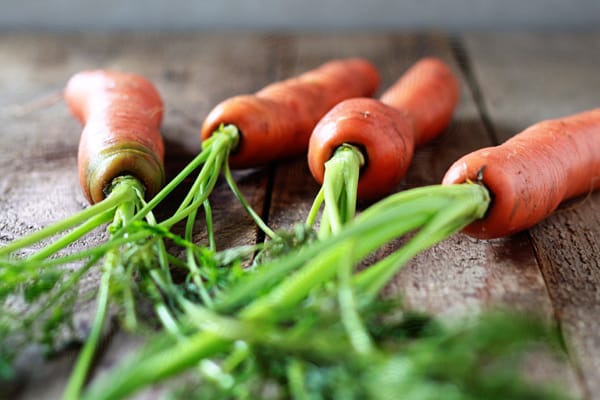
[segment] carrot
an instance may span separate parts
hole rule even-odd
[[[112,71],[96,70],[78,73],[69,80],[64,93],[66,102],[73,115],[85,125],[80,140],[78,156],[78,165],[80,181],[85,197],[93,204],[105,199],[108,187],[116,176],[132,175],[141,181],[145,187],[146,198],[150,198],[160,190],[165,178],[163,163],[164,155],[164,144],[159,130],[163,112],[163,105],[159,94],[151,83],[142,77],[137,75]]]
[[[377,90],[379,83],[379,74],[373,65],[366,60],[354,58],[327,62],[318,68],[293,78],[267,86],[253,95],[240,95],[223,101],[210,112],[203,125],[201,133],[202,140],[207,140],[221,125],[234,124],[240,132],[241,137],[237,147],[229,158],[230,167],[241,168],[256,166],[286,157],[300,154],[306,151],[310,135],[318,120],[337,103],[348,98],[362,96],[370,96]]]
[[[0,248],[0,257],[11,253],[77,226],[79,227],[34,255],[40,260],[60,250],[87,233],[116,216],[117,209],[133,204],[135,208],[142,205],[142,196],[149,198],[159,190],[164,180],[164,144],[158,128],[162,118],[162,102],[159,94],[151,83],[139,75],[105,70],[94,70],[77,73],[68,82],[64,91],[65,101],[73,115],[85,125],[81,135],[78,153],[78,165],[81,188],[92,205],[78,213],[12,242]],[[136,217],[141,218],[152,210],[147,208]]]
[[[410,164],[415,146],[421,145],[432,139],[442,131],[450,122],[459,98],[459,85],[451,70],[441,61],[434,58],[425,58],[416,63],[391,87],[381,96],[380,100],[361,98],[347,100],[338,104],[318,123],[310,139],[308,155],[308,161],[311,172],[317,181],[323,183],[325,172],[325,164],[342,144],[352,144],[360,149],[365,159],[364,164],[361,168],[357,195],[359,199],[371,200],[389,193],[401,180]]]
[[[476,238],[495,238],[513,234],[531,227],[538,223],[548,216],[565,200],[600,188],[600,109],[595,109],[566,117],[543,121],[535,124],[498,146],[480,149],[462,157],[451,166],[443,178],[443,184],[456,184],[468,181],[479,181],[491,192],[492,202],[484,218],[472,223],[465,228],[464,232]]]

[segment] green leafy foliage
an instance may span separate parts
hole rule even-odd
[[[432,316],[407,310],[396,300],[382,300],[376,295],[412,256],[458,230],[474,218],[482,216],[488,193],[476,185],[403,192],[364,211],[360,216],[319,240],[311,228],[299,223],[291,232],[274,232],[265,244],[216,251],[213,245],[206,247],[193,244],[191,232],[197,207],[207,204],[206,186],[200,178],[198,195],[188,195],[180,208],[165,224],[134,218],[132,207],[124,207],[110,230],[109,242],[67,257],[30,262],[7,261],[0,264],[0,297],[3,307],[16,297],[29,306],[44,305],[29,318],[16,318],[8,312],[0,315],[0,375],[11,378],[11,362],[19,345],[31,340],[53,348],[57,334],[70,326],[80,278],[95,266],[102,270],[99,323],[94,323],[95,341],[87,340],[68,392],[71,398],[94,399],[123,398],[155,382],[179,375],[180,383],[172,394],[173,398],[256,399],[489,399],[565,399],[561,393],[528,383],[521,374],[521,361],[532,346],[555,342],[552,332],[533,318],[515,314],[485,314],[449,324]],[[115,305],[125,329],[138,330],[141,326],[159,330],[148,346],[98,380],[79,396],[95,348],[108,301]],[[371,253],[399,235],[420,229],[401,249],[359,271],[355,269]],[[85,263],[73,274],[63,274],[59,267],[74,260]],[[184,238],[171,232],[171,225],[189,217]],[[215,159],[214,165],[219,166],[223,160]]]
[[[539,346],[556,344],[551,330],[530,316],[511,313],[485,313],[476,318],[455,321],[449,326],[430,316],[408,312],[389,324],[381,313],[388,305],[378,305],[363,311],[363,318],[381,321],[377,324],[369,324],[376,332],[368,331],[376,341],[377,351],[366,355],[357,353],[343,336],[343,327],[328,311],[325,315],[315,314],[317,308],[296,310],[302,316],[292,324],[286,320],[285,333],[291,336],[301,331],[307,343],[302,352],[275,344],[244,342],[247,349],[244,359],[233,366],[227,361],[236,351],[203,361],[206,365],[210,365],[210,374],[202,367],[179,389],[173,393],[173,398],[250,399],[394,399],[399,397],[410,400],[433,399],[567,399],[566,395],[552,388],[536,386],[523,378],[522,360],[530,350],[539,350]],[[311,336],[335,340],[331,348],[342,346],[345,350],[343,357],[324,354],[322,345],[311,347]],[[299,330],[298,325],[306,325]]]
[[[104,381],[99,381],[84,398],[121,398],[130,391],[168,375],[183,374],[172,394],[172,398],[254,399],[395,399],[401,394],[403,399],[567,399],[560,391],[528,382],[523,376],[522,361],[530,352],[546,345],[549,352],[559,349],[556,332],[531,316],[508,312],[492,312],[454,320],[450,323],[403,307],[397,300],[363,297],[343,273],[347,268],[340,254],[346,254],[349,246],[344,241],[299,266],[297,271],[280,276],[268,289],[253,287],[253,278],[266,265],[257,265],[246,273],[243,279],[233,281],[218,293],[224,297],[248,285],[257,295],[244,307],[219,310],[206,308],[200,300],[194,304],[182,299],[179,320],[184,336],[167,347],[152,346],[119,367]],[[331,267],[337,274],[322,274],[313,279],[310,270]],[[372,346],[360,347],[354,339],[357,333],[367,337]],[[267,266],[274,269],[285,264],[286,259],[276,259]],[[348,323],[348,315],[356,317],[352,325]],[[349,289],[354,300],[342,294]],[[132,368],[143,362],[143,370]],[[164,368],[158,373],[153,366],[159,367]],[[330,259],[340,260],[332,265]]]
[[[264,248],[259,252],[255,258],[255,264],[261,264],[278,258],[313,242],[317,239],[317,235],[313,229],[305,224],[298,223],[290,230],[277,230],[274,238],[264,244]]]

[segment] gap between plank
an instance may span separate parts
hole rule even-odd
[[[472,63],[463,44],[458,37],[450,37],[449,39],[451,51],[458,65],[466,80],[468,87],[471,92],[476,108],[480,116],[486,132],[490,140],[493,145],[498,145],[500,142],[488,111],[485,105],[484,97],[482,93],[472,68]]]

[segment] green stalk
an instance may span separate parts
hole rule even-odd
[[[158,225],[169,228],[176,224],[194,212],[205,202],[215,186],[218,179],[220,167],[224,159],[224,155],[217,152],[213,153],[211,153],[207,161],[204,165],[198,177],[198,182],[206,184],[206,189],[201,195],[196,196],[197,193],[191,192],[190,201],[184,200],[176,213],[162,222]]]
[[[426,221],[439,209],[440,199],[431,197],[420,201],[407,202],[404,207],[385,209],[368,219],[356,219],[347,225],[336,235],[331,236],[325,240],[315,242],[310,245],[276,260],[263,264],[260,268],[216,299],[215,306],[217,310],[223,311],[230,310],[251,300],[259,292],[279,281],[320,253],[351,237],[355,239],[355,247],[352,253],[354,263],[358,262],[370,253],[388,242],[420,226]]]
[[[333,156],[325,164],[325,173],[321,192],[317,196],[311,208],[307,222],[311,227],[314,223],[316,214],[323,201],[325,205],[322,215],[319,232],[319,238],[324,239],[330,235],[338,233],[344,225],[353,219],[356,211],[357,193],[358,184],[360,173],[360,169],[364,164],[364,156],[357,147],[349,144],[343,144],[336,149]]]
[[[157,241],[154,245],[155,249],[158,254],[158,260],[161,272],[168,276],[168,283],[172,286],[171,276],[168,272],[170,267],[170,254],[168,253],[163,239],[166,237],[174,240],[179,246],[185,241],[185,248],[189,248],[194,246],[191,241],[187,242],[176,235],[164,229],[158,229],[159,232],[156,232],[157,222],[152,212],[150,212],[146,215],[146,219],[151,229],[155,232],[154,236]],[[144,200],[139,199],[143,204]]]
[[[198,198],[198,195],[201,191],[203,184],[207,181],[207,177],[215,175],[214,170],[215,159],[217,156],[217,152],[213,150],[216,148],[214,146],[209,149],[211,150],[207,155],[207,157],[203,164],[201,169],[194,181],[194,182],[190,189],[176,211],[176,213],[186,208],[191,203]],[[203,152],[208,150],[206,148]]]
[[[182,340],[185,338],[181,331],[177,322],[173,317],[164,303],[160,303],[155,307],[156,313],[166,331],[178,339]]]
[[[302,364],[296,359],[292,358],[286,365],[286,375],[288,383],[289,389],[293,399],[300,400],[310,400],[311,397],[307,390],[304,380],[305,372]]]
[[[405,263],[420,252],[445,239],[463,228],[470,223],[480,218],[485,214],[490,200],[488,192],[483,186],[474,184],[448,186],[448,192],[452,191],[454,196],[448,205],[442,205],[435,217],[425,224],[422,228],[408,243],[391,255],[355,275],[353,283],[369,296],[374,296],[381,291],[386,284]]]
[[[210,138],[203,142],[202,159],[202,163],[198,162],[199,156],[193,163],[195,168],[191,169],[187,167],[184,170],[186,176],[201,165],[202,167],[191,189],[188,193],[175,213],[171,217],[166,220],[161,222],[160,225],[169,228],[190,215],[204,203],[213,190],[218,178],[226,163],[230,150],[236,147],[239,140],[239,133],[236,127],[232,125],[223,126],[222,124],[213,134]],[[170,184],[165,187],[165,194],[163,195],[162,191],[141,210],[138,215],[147,210],[152,204],[152,208],[176,186]],[[175,181],[179,182],[184,179],[178,176]],[[158,197],[157,201],[154,200]]]
[[[111,277],[114,270],[120,262],[119,254],[120,248],[114,248],[107,253],[97,299],[97,307],[95,316],[90,333],[81,352],[80,353],[66,387],[63,397],[64,400],[77,400],[80,394],[98,346],[108,310]],[[117,232],[131,220],[139,203],[143,198],[143,187],[140,182],[135,179],[125,179],[121,180],[116,180],[113,184],[112,191],[127,191],[131,193],[131,196],[117,207],[112,225],[108,227],[109,232]]]
[[[187,263],[186,267],[190,272],[192,280],[198,289],[199,295],[205,304],[210,305],[212,304],[212,299],[209,295],[204,286],[200,273],[200,269],[196,260],[194,249],[188,248],[186,250],[186,257]],[[185,239],[191,242],[196,212],[190,214],[190,217],[187,221],[185,232]]]
[[[40,250],[26,259],[30,261],[45,259],[56,253],[82,237],[93,230],[104,224],[109,222],[113,218],[114,210],[110,209],[102,213],[91,218],[59,239]]]
[[[41,260],[21,260],[16,264],[9,264],[13,267],[17,265],[26,268],[45,268],[54,266],[67,264],[73,262],[97,256],[101,257],[114,247],[144,239],[156,232],[146,230],[140,230],[130,234],[125,237],[119,236],[106,242],[99,244],[92,248],[83,250],[63,256],[59,257]]]
[[[325,252],[310,260],[294,273],[290,275],[268,293],[256,299],[239,313],[240,317],[244,319],[258,319],[262,320],[277,319],[278,313],[291,310],[313,289],[334,276],[338,270],[339,263],[352,265],[352,259],[351,255],[354,247],[354,240],[350,239],[332,246]]]
[[[231,147],[237,138],[222,132],[218,131],[208,141],[204,143],[202,152],[207,154],[199,173],[189,191],[177,210],[176,214],[190,205],[198,198],[198,193],[201,192],[203,187],[206,189],[209,182],[216,180],[220,173],[223,162],[227,157]],[[212,187],[209,186],[205,193],[210,194]]]
[[[117,256],[114,252],[110,252],[102,275],[97,298],[97,306],[95,316],[90,333],[73,369],[63,396],[63,400],[77,400],[79,396],[95,354],[101,335],[108,308],[108,302],[111,276]]]
[[[268,226],[262,219],[254,210],[246,199],[237,185],[233,176],[230,169],[228,161],[225,161],[224,166],[224,175],[227,182],[234,195],[242,205],[243,207],[262,231],[268,236],[272,239],[276,239],[280,235],[278,235],[272,230]]]
[[[132,193],[126,185],[116,187],[104,200],[60,221],[41,229],[21,238],[15,240],[0,248],[0,257],[4,256],[24,247],[29,246],[71,228],[108,211],[113,210],[118,206],[123,203],[131,200],[135,193]]]
[[[178,294],[172,280],[170,272],[170,256],[166,249],[162,234],[158,236],[157,243],[152,244],[158,254],[159,269],[153,268],[149,273],[153,286],[147,290],[154,290],[155,311],[161,322],[167,331],[178,337],[182,335],[177,324],[176,320],[170,312],[162,297],[161,290],[168,296],[176,298]],[[154,215],[150,212],[146,217],[149,225],[153,227],[157,225]],[[168,236],[174,237],[174,234],[167,232]],[[190,247],[186,247],[186,251],[190,251]],[[135,313],[130,313],[135,317]],[[145,200],[140,199],[141,203]]]
[[[352,345],[357,354],[366,355],[373,352],[375,348],[371,338],[358,313],[352,286],[351,285],[351,278],[354,265],[353,265],[349,252],[343,254],[338,261],[338,301],[340,308],[340,318]]]
[[[206,160],[211,153],[210,147],[206,148],[199,154],[180,172],[151,199],[139,210],[133,218],[132,221],[141,220],[160,203],[180,184],[195,170],[206,161]]]
[[[314,200],[309,211],[305,224],[309,227],[313,227],[316,223],[320,209],[324,201],[324,189],[322,185]]]
[[[443,201],[454,202],[459,201],[456,196],[464,196],[466,192],[472,192],[473,189],[465,188],[474,184],[456,184],[454,185],[432,185],[415,188],[395,193],[375,203],[366,209],[357,216],[358,220],[370,219],[372,214],[378,214],[387,209],[396,208],[404,210],[410,204],[418,204],[432,198],[439,202]],[[486,200],[482,206],[487,209],[489,202]],[[481,189],[474,189],[476,193]]]
[[[250,349],[247,343],[243,341],[236,341],[234,344],[234,349],[223,362],[221,366],[224,371],[228,373],[232,372],[236,368],[244,361],[249,357],[250,353]]]
[[[338,234],[317,242],[272,262],[262,265],[260,269],[250,275],[217,299],[216,304],[217,309],[222,311],[229,310],[252,299],[257,293],[279,281],[316,255],[349,238],[355,238],[355,247],[353,251],[353,263],[357,263],[372,252],[390,241],[422,226],[441,211],[453,204],[460,204],[466,200],[477,212],[467,217],[467,223],[476,219],[485,212],[490,201],[484,188],[478,185],[452,185],[444,186],[438,185],[397,193],[370,207],[345,226]]]
[[[155,383],[197,365],[199,360],[219,353],[227,349],[230,345],[230,341],[206,332],[200,332],[176,343],[168,348],[154,353],[141,360],[134,358],[128,363],[124,363],[107,375],[94,382],[88,390],[81,395],[81,400],[112,400],[121,399],[135,392],[146,385]]]
[[[214,233],[214,229],[212,209],[210,205],[210,201],[207,199],[203,204],[204,211],[205,223],[207,231],[208,248],[216,252],[216,241]]]

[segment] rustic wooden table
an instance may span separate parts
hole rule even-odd
[[[271,81],[291,76],[335,57],[366,56],[381,69],[385,88],[421,56],[434,55],[448,61],[461,78],[462,98],[451,127],[438,139],[417,151],[411,169],[398,189],[437,183],[453,160],[473,149],[502,142],[534,122],[598,107],[600,98],[600,33],[469,33],[453,36],[425,33],[376,33],[300,34],[60,34],[0,33],[0,244],[69,215],[86,206],[77,181],[75,158],[80,127],[60,100],[60,91],[70,75],[82,69],[102,67],[139,72],[154,81],[167,103],[163,131],[167,141],[166,163],[171,177],[200,150],[198,128],[211,106],[231,95],[255,91]],[[478,241],[458,234],[421,254],[400,272],[389,290],[401,293],[411,307],[444,315],[474,311],[500,304],[539,314],[560,324],[565,340],[569,363],[542,363],[543,378],[561,381],[579,398],[600,398],[600,192],[569,201],[548,219],[529,231],[500,240]],[[253,205],[275,227],[287,227],[304,218],[318,187],[311,177],[303,157],[236,174],[239,184]],[[77,350],[67,350],[49,360],[26,357],[23,386],[10,398],[59,398]],[[214,195],[219,246],[256,242],[256,229],[224,185],[219,185]],[[137,339],[112,328],[93,371],[97,376],[140,343]],[[77,326],[82,336],[86,334],[93,306],[82,304]],[[152,391],[141,397],[153,398]]]

